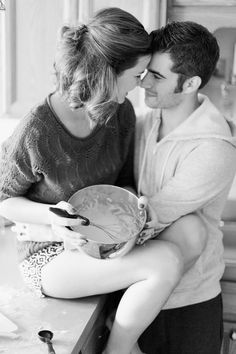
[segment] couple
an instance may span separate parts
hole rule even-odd
[[[118,8],[108,8],[97,13],[87,25],[75,27],[63,26],[55,60],[56,89],[21,121],[11,137],[2,146],[0,171],[0,214],[22,226],[18,228],[21,239],[18,243],[21,270],[25,281],[42,295],[60,298],[76,298],[125,289],[118,306],[109,338],[104,353],[109,354],[151,353],[166,354],[220,354],[222,334],[222,307],[219,281],[224,271],[222,235],[218,228],[221,213],[235,172],[236,160],[235,140],[225,119],[206,97],[198,94],[198,90],[208,82],[215,68],[219,55],[219,49],[215,39],[203,26],[188,22],[171,23],[149,35],[138,20],[130,14]],[[147,209],[150,220],[141,234],[136,247],[126,256],[109,260],[99,260],[78,252],[63,249],[68,240],[75,248],[85,242],[84,236],[65,228],[81,221],[52,215],[48,206],[56,205],[73,214],[73,207],[66,202],[73,193],[86,186],[102,183],[134,188],[134,174],[136,182],[136,191],[149,199]],[[145,102],[152,110],[135,122],[135,111],[125,95],[138,85],[145,89]],[[147,67],[145,77],[140,78]]]

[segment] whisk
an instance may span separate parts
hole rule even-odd
[[[99,224],[92,222],[87,218],[79,214],[70,214],[65,210],[60,208],[54,207],[49,207],[49,210],[55,214],[61,217],[64,217],[74,219],[78,219],[78,218],[83,220],[82,225],[85,226],[93,226],[101,230],[111,239],[116,243],[120,243],[120,239],[111,233],[103,226]],[[70,229],[71,229],[71,227],[67,227]]]

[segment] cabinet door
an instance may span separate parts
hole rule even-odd
[[[198,22],[207,27],[210,31],[214,32],[217,28],[224,28],[235,27],[236,5],[236,0],[213,0],[215,1],[207,0],[167,0],[168,2],[167,19],[170,21],[191,21]]]
[[[80,352],[80,354],[100,354],[102,351],[105,345],[108,338],[109,332],[109,331],[105,324],[106,316],[106,312],[104,307],[103,309],[92,328],[88,337]]]
[[[221,354],[235,354],[236,352],[236,323],[228,322],[224,322],[224,333],[222,347]]]
[[[64,0],[43,0],[39,1],[29,0],[11,0],[5,2],[6,6],[6,10],[0,13],[1,34],[0,37],[1,45],[0,58],[0,66],[2,63],[2,71],[0,68],[0,91],[1,100],[0,115],[3,115],[18,118],[27,113],[34,105],[42,100],[53,88],[53,64],[55,51],[57,32],[63,21],[64,17]]]

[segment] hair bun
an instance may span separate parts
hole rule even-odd
[[[88,28],[87,25],[83,24],[82,24],[79,29],[81,33],[82,34],[88,32]]]

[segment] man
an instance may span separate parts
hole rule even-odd
[[[220,218],[236,169],[236,141],[226,120],[206,96],[199,94],[199,90],[208,82],[215,68],[219,55],[219,49],[216,39],[205,27],[193,22],[173,22],[160,29],[153,32],[153,56],[141,85],[145,90],[145,102],[152,110],[139,120],[137,125],[136,158],[135,168],[139,193],[147,197],[149,202],[149,211],[152,217],[151,224],[159,238],[176,243],[185,257],[191,250],[191,231],[189,235],[190,242],[181,235],[165,232],[185,216],[195,213],[205,225],[207,235],[206,244],[200,256],[189,268],[155,320],[143,334],[139,343],[142,350],[148,354],[219,354],[222,340],[222,304],[220,282],[224,269],[223,254],[222,233],[219,229]],[[150,238],[149,234],[144,232],[143,240]]]

